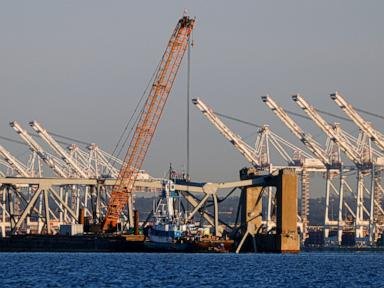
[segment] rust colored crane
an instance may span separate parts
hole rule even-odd
[[[188,46],[188,41],[195,24],[196,20],[184,15],[178,22],[173,32],[156,73],[152,86],[142,110],[133,135],[130,142],[127,153],[124,159],[124,163],[121,169],[118,177],[111,194],[108,205],[107,213],[102,226],[103,231],[116,227],[121,213],[127,204],[130,225],[132,225],[133,217],[132,191],[134,184],[142,165],[157,126],[183,57]]]

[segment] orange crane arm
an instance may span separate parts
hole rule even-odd
[[[152,138],[154,134],[166,102],[182,60],[188,45],[188,40],[194,27],[195,20],[187,16],[183,16],[178,22],[169,41],[156,74],[150,91],[140,115],[135,131],[131,139],[130,144],[117,180],[112,191],[108,206],[107,213],[102,228],[105,231],[116,226],[120,215],[126,205],[132,205],[132,192],[138,173],[141,168]],[[129,211],[130,220],[132,218],[131,211]]]

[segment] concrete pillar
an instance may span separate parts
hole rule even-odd
[[[242,208],[241,221],[244,231],[248,231],[251,235],[255,235],[262,224],[262,197],[261,193],[264,187],[245,187],[242,192],[242,204],[243,202]]]
[[[295,171],[292,169],[284,169],[279,171],[278,176],[274,180],[277,189],[276,194],[276,210],[277,214],[276,223],[276,248],[282,252],[298,252],[300,248],[299,245],[299,238],[297,230],[297,177]]]
[[[242,251],[254,251],[255,245],[258,252],[299,252],[300,248],[300,241],[297,229],[297,215],[298,211],[297,202],[297,176],[294,169],[284,169],[280,170],[278,175],[260,175],[252,168],[240,170],[240,175],[242,180],[259,178],[261,184],[250,187],[246,187],[242,190],[241,199],[241,203],[242,211],[241,215],[242,233],[241,241],[238,245],[237,252]],[[269,233],[263,233],[260,228],[262,224],[262,193],[265,187],[276,187],[276,231]]]

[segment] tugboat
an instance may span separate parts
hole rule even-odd
[[[148,241],[144,242],[146,247],[153,251],[165,251],[167,252],[188,251],[189,245],[186,240],[186,235],[188,235],[190,231],[195,229],[194,224],[187,224],[184,215],[180,210],[181,206],[180,197],[179,193],[175,189],[174,184],[172,180],[164,180],[163,185],[162,194],[157,204],[153,217],[152,226],[149,227],[148,232]]]
[[[212,252],[217,253],[228,252],[232,250],[233,240],[210,235],[210,227],[200,227],[199,223],[192,223],[188,220],[186,212],[183,212],[181,208],[182,206],[181,197],[178,191],[175,190],[175,186],[173,180],[163,180],[163,187],[160,199],[158,201],[154,210],[151,223],[147,230],[147,239],[144,243],[145,247],[150,251],[159,252]]]

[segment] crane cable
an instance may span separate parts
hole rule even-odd
[[[191,41],[189,37],[188,41],[187,56],[187,94],[186,92],[187,100],[187,118],[186,120],[187,128],[186,159],[187,163],[186,164],[186,179],[189,180],[190,174],[190,99],[191,69],[191,48],[193,45],[193,40]]]
[[[111,155],[115,157],[115,158],[111,164],[110,162],[112,168],[116,163],[116,161],[120,156],[129,139],[131,134],[137,123],[139,119],[140,113],[138,113],[139,108],[142,107],[141,108],[140,112],[144,109],[144,105],[142,105],[143,100],[153,80],[156,75],[162,60],[162,58],[158,63],[148,82],[147,83],[146,87],[135,107],[134,111],[129,119],[126,124],[113,150],[111,154]],[[102,173],[107,174],[111,172],[109,167],[109,171],[106,171],[106,167],[104,167],[104,172]],[[128,133],[127,132],[128,130],[130,126],[130,129]],[[126,134],[127,133],[127,134],[124,139],[124,135]]]

